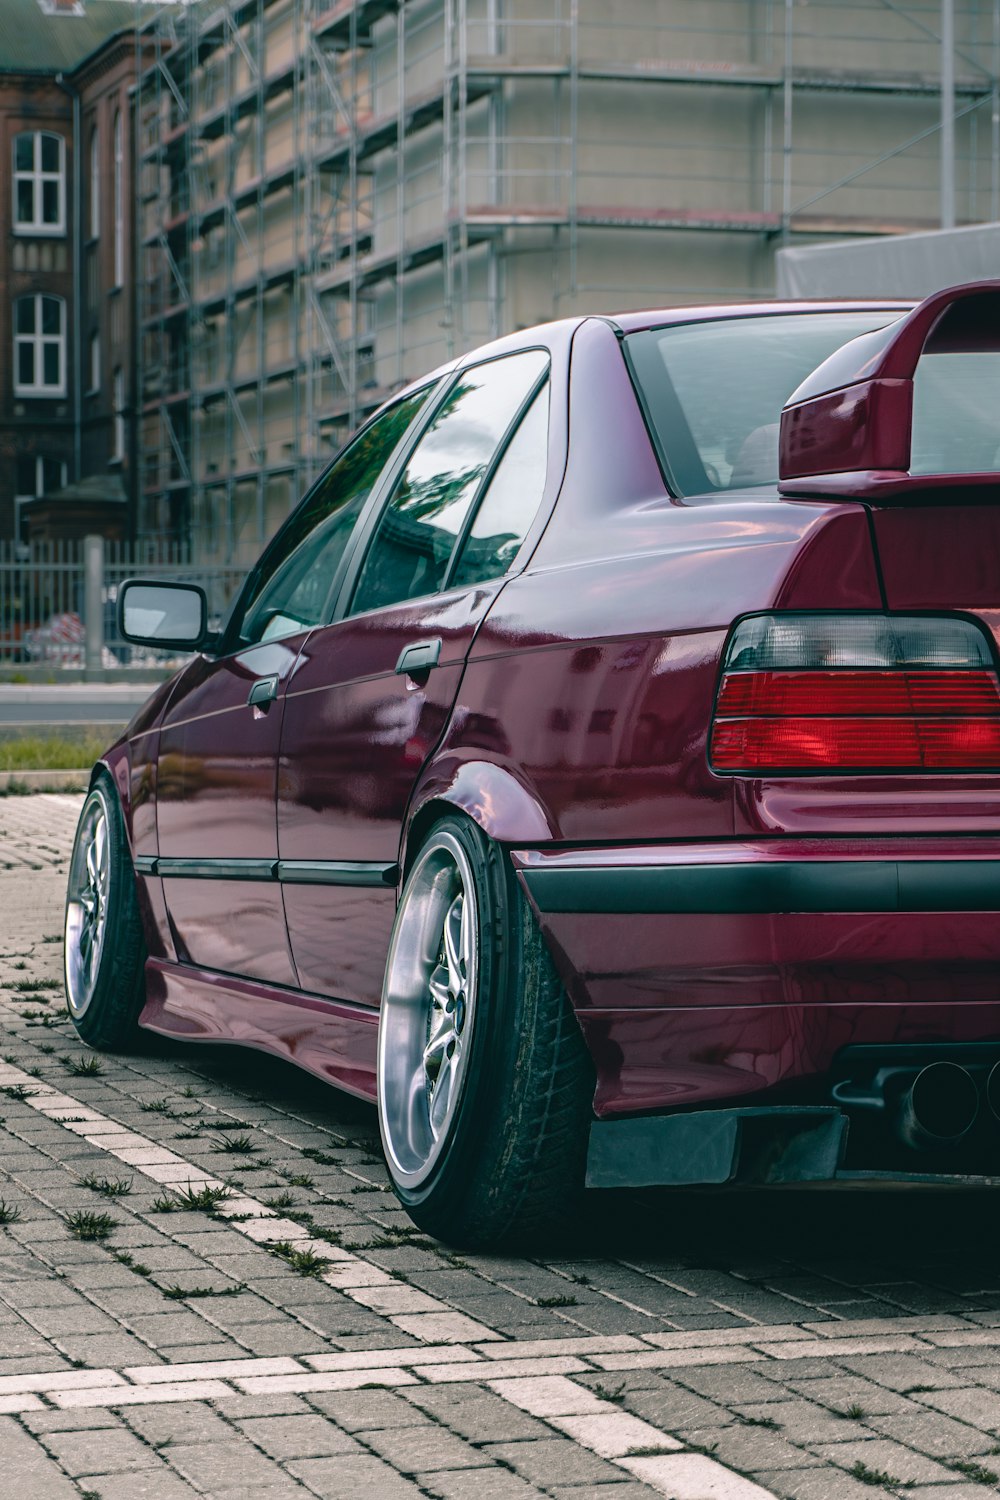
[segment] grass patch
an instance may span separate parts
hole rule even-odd
[[[20,1207],[14,1204],[8,1203],[6,1199],[0,1198],[0,1227],[6,1227],[19,1221],[23,1215]]]
[[[166,1098],[161,1100],[141,1102],[140,1107],[141,1111],[145,1112],[158,1114],[173,1118],[173,1112],[170,1103]]]
[[[107,733],[78,733],[64,732],[60,734],[11,734],[0,737],[0,771],[11,772],[34,770],[75,770],[89,767],[106,751],[109,737]]]
[[[292,1269],[305,1276],[318,1276],[327,1269],[331,1262],[327,1257],[320,1256],[311,1250],[300,1250],[287,1241],[267,1242],[266,1248],[286,1262]]]
[[[66,1069],[71,1075],[79,1077],[102,1076],[105,1068],[98,1057],[89,1055],[79,1057],[64,1056],[61,1060]]]
[[[114,1260],[141,1276],[148,1277],[152,1275],[152,1269],[144,1264],[135,1260],[131,1252],[123,1250],[112,1250],[111,1255]]]
[[[955,1460],[948,1464],[951,1469],[963,1475],[976,1483],[995,1486],[1000,1478],[997,1473],[988,1467],[973,1460]]]
[[[69,1216],[66,1222],[71,1235],[83,1241],[102,1241],[108,1238],[119,1222],[107,1213],[96,1213],[88,1211],[77,1211]]]
[[[10,1099],[22,1102],[32,1097],[36,1091],[21,1083],[18,1084],[5,1086],[0,1091]]]
[[[536,1299],[536,1305],[542,1308],[561,1308],[579,1306],[579,1301],[575,1296],[569,1295],[557,1295]]]
[[[315,1186],[314,1179],[307,1174],[297,1174],[289,1177],[288,1181],[291,1186],[310,1189]]]
[[[57,979],[46,978],[42,979],[22,979],[14,982],[12,988],[19,993],[36,993],[59,990],[63,989],[63,982]]]
[[[254,1153],[257,1149],[249,1137],[245,1135],[237,1136],[224,1136],[213,1149],[218,1153],[246,1155]]]
[[[275,1210],[284,1210],[294,1207],[295,1203],[295,1199],[293,1195],[286,1191],[274,1196],[264,1200],[265,1206]]]
[[[112,1199],[125,1196],[132,1192],[132,1179],[97,1177],[95,1173],[90,1173],[81,1180],[81,1185],[102,1196]]]
[[[774,1419],[769,1417],[756,1417],[741,1416],[737,1419],[744,1425],[773,1430],[777,1430],[780,1424]]]
[[[237,1295],[245,1289],[244,1284],[235,1284],[229,1287],[219,1288],[197,1286],[189,1288],[184,1288],[176,1284],[161,1289],[166,1299],[175,1301],[222,1296],[232,1296]]]
[[[215,1187],[207,1186],[196,1188],[189,1186],[182,1190],[177,1189],[176,1207],[182,1210],[202,1212],[214,1215],[220,1204],[232,1196],[232,1190],[226,1186]]]
[[[599,1399],[616,1404],[623,1404],[626,1398],[625,1386],[624,1382],[615,1387],[606,1387],[598,1382],[592,1388],[594,1395]]]
[[[853,1420],[861,1420],[865,1418],[867,1414],[865,1408],[857,1403],[851,1403],[843,1414],[847,1418]]]
[[[886,1471],[871,1468],[859,1459],[852,1466],[848,1472],[860,1482],[875,1487],[887,1488],[900,1486],[902,1482],[899,1478],[890,1474]]]

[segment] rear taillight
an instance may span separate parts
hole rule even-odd
[[[727,648],[710,743],[710,762],[716,771],[733,774],[828,772],[889,772],[947,770],[1000,770],[1000,689],[987,637],[973,622],[949,617],[870,615],[783,615],[749,617],[736,627]]]

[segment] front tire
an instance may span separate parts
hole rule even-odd
[[[594,1084],[593,1068],[581,1034],[541,934],[503,851],[468,820],[452,815],[435,824],[421,846],[405,884],[393,930],[382,1001],[378,1055],[379,1119],[385,1153],[396,1194],[416,1224],[435,1237],[468,1247],[536,1240],[566,1220],[582,1193]]]
[[[134,1041],[138,1031],[137,1020],[145,996],[144,969],[146,954],[134,877],[120,806],[109,777],[99,774],[86,798],[77,829],[69,870],[64,933],[64,967],[68,1013],[80,1037],[90,1045],[101,1050],[123,1050]]]

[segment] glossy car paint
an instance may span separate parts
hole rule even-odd
[[[377,640],[372,616],[318,630],[286,670],[279,772],[237,763],[237,789],[206,717],[229,667],[195,662],[170,697],[165,745],[185,765],[183,794],[157,771],[159,853],[195,850],[199,813],[231,798],[233,847],[248,857],[395,860],[404,871],[425,827],[445,809],[460,808],[511,850],[522,879],[533,862],[604,863],[611,890],[618,867],[672,862],[990,860],[1000,849],[1000,776],[764,778],[717,777],[705,749],[726,635],[735,616],[759,610],[925,608],[970,611],[993,631],[1000,620],[999,513],[989,506],[878,509],[828,496],[794,499],[769,488],[677,501],[667,493],[619,345],[619,332],[708,318],[760,315],[762,309],[724,307],[571,322],[546,333],[571,351],[568,388],[553,406],[553,444],[573,433],[512,575],[484,601],[427,600]],[[825,1101],[834,1056],[852,1041],[1000,1039],[998,921],[977,911],[846,911],[824,912],[538,912],[596,1065],[599,1116],[742,1098],[793,1086]],[[361,1095],[374,1091],[374,1019],[394,892],[275,884],[266,897],[284,903],[297,968],[247,976],[260,956],[243,954],[240,979],[216,972],[233,964],[223,922],[252,928],[260,889],[234,882],[217,943],[206,925],[196,956],[173,916],[180,898],[168,893],[173,929],[148,916],[154,952],[143,1024],[161,1032],[268,1047]],[[449,639],[441,680],[413,690],[390,680],[392,653],[412,628]],[[133,735],[107,757],[121,785],[134,786],[131,766],[152,763]],[[186,724],[201,724],[199,744],[176,738]],[[496,347],[512,351],[538,339],[525,333]],[[227,687],[233,724],[240,723],[238,695]],[[219,781],[211,794],[203,768],[207,756]],[[143,877],[150,912],[158,877]],[[134,822],[149,846],[149,813]]]

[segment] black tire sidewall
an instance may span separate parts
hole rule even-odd
[[[91,1046],[104,1049],[120,1048],[134,1038],[144,993],[145,948],[138,906],[135,875],[119,800],[110,775],[100,772],[94,779],[81,813],[77,836],[94,797],[99,797],[105,812],[109,844],[109,881],[106,926],[92,997],[83,1014],[77,1017],[69,1010],[67,982],[67,1010],[78,1035]],[[64,917],[64,944],[67,925]]]
[[[427,839],[446,830],[462,845],[474,876],[477,913],[479,966],[475,1021],[460,1099],[446,1141],[430,1175],[416,1188],[393,1183],[401,1203],[424,1225],[454,1226],[489,1212],[486,1202],[477,1207],[477,1186],[493,1182],[502,1167],[509,1099],[516,1084],[516,1065],[522,1029],[522,991],[518,983],[523,925],[519,908],[521,901],[505,852],[485,836],[475,824],[456,815],[437,822]]]

